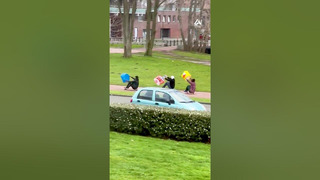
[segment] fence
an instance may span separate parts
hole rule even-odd
[[[167,40],[159,39],[155,39],[154,44],[158,46],[176,46],[183,45],[183,41],[178,39],[165,39]],[[146,40],[144,38],[138,37],[140,38],[134,38],[132,41],[133,44],[145,44]],[[123,42],[123,38],[110,38],[110,43],[115,43],[113,44],[121,43]]]

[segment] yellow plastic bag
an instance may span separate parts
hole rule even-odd
[[[184,80],[185,79],[189,77],[191,77],[191,75],[188,71],[184,71],[181,76]]]

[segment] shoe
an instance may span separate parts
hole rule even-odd
[[[124,88],[124,90],[127,90],[129,88]]]

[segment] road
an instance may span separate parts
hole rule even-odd
[[[131,97],[125,96],[118,96],[110,95],[110,104],[115,103],[130,103],[130,101]],[[207,110],[207,111],[211,111],[211,105],[209,104],[203,104]]]

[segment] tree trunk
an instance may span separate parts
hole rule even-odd
[[[193,23],[192,18],[193,12],[192,8],[195,4],[195,0],[191,0],[189,8],[188,21],[188,32],[187,47],[187,51],[191,51],[192,49],[192,45],[193,37],[192,39],[193,31]]]
[[[160,0],[156,0],[154,1],[153,10],[153,15],[151,14],[151,9],[152,5],[151,0],[149,0],[147,2],[147,12],[150,12],[150,13],[147,17],[147,34],[146,45],[146,49],[145,56],[152,56],[152,51],[154,44],[155,37],[156,31],[156,26],[158,9],[162,3],[163,3],[167,0],[163,0],[160,4]],[[150,31],[150,26],[152,20],[152,27]],[[150,1],[150,3],[148,2]]]
[[[179,24],[181,37],[183,45],[183,50],[185,51],[187,50],[187,46],[185,38],[183,31],[183,27],[181,13],[182,4],[182,0],[178,0],[177,2],[178,4],[177,3],[178,8],[177,6],[178,12],[178,19],[177,17]]]
[[[132,47],[133,33],[134,25],[135,15],[137,7],[137,0],[133,0],[132,3],[132,13],[131,18],[128,19],[130,20],[129,23],[130,23],[129,30],[128,47],[128,52],[129,56],[127,57],[131,57],[132,55]]]
[[[194,51],[196,51],[201,52],[202,46],[203,43],[201,42],[203,41],[204,37],[202,34],[203,39],[201,40],[200,41],[200,46],[199,43],[200,29],[197,29],[196,32],[196,40],[194,46]],[[201,19],[201,22],[205,22],[204,21],[203,17],[202,19],[204,6],[205,4],[205,0],[199,0],[198,3],[198,4],[200,7],[200,12],[199,19]],[[201,29],[203,28],[202,26]]]
[[[163,0],[160,4],[159,1],[160,0],[155,0],[154,11],[153,17],[152,20],[152,27],[151,42],[150,44],[151,48],[150,56],[152,56],[152,51],[154,44],[155,37],[156,31],[156,23],[158,11],[158,9],[162,3],[163,3],[167,0]]]
[[[119,11],[122,21],[123,36],[124,52],[123,57],[128,58],[130,58],[132,55],[132,45],[133,31],[134,21],[137,4],[137,0],[133,0],[132,3],[132,13],[130,16],[130,2],[129,4],[128,0],[123,0],[123,15],[121,12],[121,5],[119,2],[118,7]]]
[[[194,50],[192,51],[197,51],[198,47],[199,37],[200,32],[198,27],[197,29],[194,24],[193,26],[194,32],[194,33],[196,40],[195,38],[195,42],[194,40],[192,44],[193,45],[192,49]],[[200,2],[200,0],[195,0],[193,11],[193,22],[197,21],[195,20],[198,19],[201,20],[201,16],[198,18],[197,18],[196,9]]]
[[[147,0],[146,19],[147,17],[146,29],[147,33],[146,31],[146,50],[144,55],[147,56],[152,56],[152,50],[150,37],[151,37],[150,31],[151,17],[151,7],[152,5],[151,0]]]

